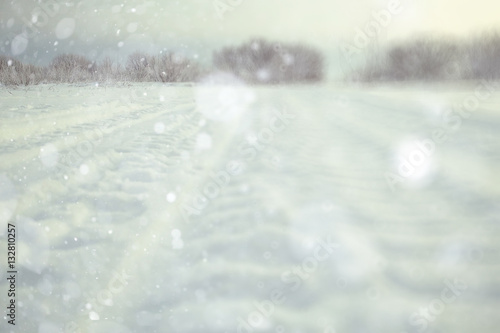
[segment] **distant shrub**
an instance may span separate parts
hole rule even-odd
[[[43,69],[31,64],[25,64],[15,59],[0,55],[0,82],[4,85],[26,85],[37,84],[41,82],[44,76]]]
[[[72,54],[63,54],[56,56],[47,67],[40,67],[29,64],[25,64],[17,60],[0,54],[0,82],[4,85],[20,85],[37,84],[42,82],[65,83],[90,82],[122,82],[126,81],[149,82],[180,82],[195,81],[200,76],[201,70],[197,64],[179,54],[169,53],[158,55],[149,55],[144,53],[136,52],[128,57],[125,67],[112,61],[108,56],[97,63],[83,56]]]
[[[150,56],[144,53],[136,52],[130,55],[129,55],[125,66],[128,78],[133,81],[146,81],[150,76],[152,72],[152,69],[150,69],[149,62]]]
[[[97,81],[102,82],[125,81],[125,74],[123,68],[119,64],[115,64],[109,57],[106,57],[98,63],[95,74]]]
[[[444,41],[440,41],[428,39],[422,39],[403,45],[395,46],[388,51],[387,67],[391,70],[392,79],[399,80],[414,80],[418,79],[427,80],[435,80],[441,78],[446,78],[448,73],[448,67],[456,58],[458,47],[452,43]]]
[[[423,38],[395,45],[386,49],[382,54],[370,54],[365,65],[349,74],[351,79],[368,82],[373,81],[384,81],[429,80],[434,81],[438,80],[477,79],[500,79],[500,37],[498,33],[494,33],[477,37],[469,41],[451,41],[444,39]]]
[[[72,54],[61,54],[54,58],[49,66],[48,70],[49,80],[57,82],[66,82],[70,83],[79,82],[83,82],[95,80],[97,71],[97,66],[94,62],[83,56]]]
[[[260,39],[255,39],[238,47],[227,47],[213,54],[213,65],[218,70],[230,72],[247,82],[252,83],[260,83],[269,84],[299,82],[310,82],[321,81],[323,78],[323,69],[324,63],[323,56],[317,51],[309,47],[302,45],[283,45],[279,43],[273,43]]]
[[[500,36],[497,32],[480,36],[471,41],[468,46],[466,51],[468,70],[469,68],[468,78],[500,79]]]
[[[455,70],[454,65],[461,60],[459,47],[455,43],[443,40],[438,40],[422,38],[390,47],[383,56],[370,55],[376,57],[377,61],[369,61],[366,67],[357,73],[358,77],[363,81],[395,81],[418,80],[427,80],[450,79],[454,78]]]
[[[126,72],[131,81],[168,82],[183,82],[196,80],[199,74],[199,69],[197,65],[180,55],[172,53],[168,53],[155,56],[137,52],[129,55],[126,65]]]

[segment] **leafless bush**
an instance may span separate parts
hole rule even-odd
[[[323,80],[323,69],[324,63],[322,55],[318,52],[311,48],[303,45],[283,45],[279,43],[273,43],[260,39],[255,39],[238,47],[227,47],[217,52],[214,52],[213,59],[214,67],[219,70],[230,72],[244,80],[251,83],[266,83],[270,84],[298,82],[311,82]]]
[[[98,82],[105,82],[122,81],[127,80],[124,78],[125,74],[123,69],[120,65],[113,62],[110,57],[105,57],[97,66],[95,75]]]
[[[95,80],[97,76],[97,65],[86,57],[80,55],[70,54],[63,54],[55,57],[49,66],[48,70],[48,74],[50,81],[57,82],[65,82],[69,83],[80,82],[86,82]]]
[[[136,52],[128,56],[126,67],[127,74],[132,81],[147,81],[150,75],[149,56],[144,53]]]
[[[30,64],[25,64],[15,59],[4,56],[0,56],[0,80],[1,84],[6,85],[26,85],[37,84],[41,82],[43,78],[43,69],[34,65]]]
[[[129,56],[124,68],[107,57],[102,60],[98,64],[83,56],[72,54],[63,54],[55,57],[47,67],[43,68],[28,64],[24,64],[17,60],[0,55],[0,82],[5,85],[21,85],[36,84],[42,82],[69,83],[84,82],[116,82],[120,81],[155,82],[179,82],[194,81],[200,76],[200,69],[197,64],[178,54],[168,53],[156,56],[137,52]]]
[[[180,55],[172,53],[168,53],[155,56],[137,52],[129,55],[126,65],[126,71],[130,79],[134,81],[173,82],[195,81],[199,74],[199,69],[197,65]]]
[[[157,74],[157,80],[163,82],[178,82],[193,81],[197,78],[199,74],[199,70],[197,66],[192,63],[187,59],[177,54],[168,53],[162,55],[155,58],[155,68],[154,72]]]
[[[387,66],[392,70],[392,79],[399,80],[430,80],[443,79],[447,78],[447,69],[450,64],[457,60],[456,58],[458,47],[451,42],[426,39],[422,39],[403,45],[396,46],[390,49],[388,53]]]
[[[492,79],[500,79],[500,36],[497,32],[474,38],[469,41],[451,41],[443,39],[422,38],[404,43],[400,43],[389,48],[380,54],[371,54],[363,67],[356,70],[350,74],[350,78],[366,82],[381,81],[429,80]]]
[[[490,33],[478,37],[472,40],[468,45],[466,54],[467,58],[466,60],[469,69],[468,78],[500,79],[500,35],[497,33]]]

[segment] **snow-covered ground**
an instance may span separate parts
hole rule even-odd
[[[214,79],[203,85],[176,85],[144,84],[105,86],[47,85],[0,91],[0,238],[2,267],[6,261],[6,223],[14,223],[18,230],[18,311],[15,329],[2,320],[2,332],[248,332],[399,332],[495,332],[500,323],[497,312],[500,305],[499,245],[500,189],[500,89],[492,85],[364,88],[333,85],[273,87],[249,87],[235,81],[230,85],[217,85]],[[1,270],[0,299],[5,300],[7,285],[5,270]]]

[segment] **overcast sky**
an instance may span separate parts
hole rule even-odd
[[[126,55],[136,50],[155,52],[165,49],[184,53],[206,63],[210,63],[212,50],[221,46],[244,42],[252,37],[266,37],[273,40],[306,42],[322,50],[333,63],[337,61],[334,56],[338,53],[340,45],[354,45],[358,29],[366,30],[366,26],[376,22],[373,13],[396,8],[388,19],[384,14],[385,23],[369,40],[380,44],[421,34],[441,34],[460,37],[500,28],[497,0],[393,0],[389,1],[371,0],[257,0],[91,0],[80,1],[64,0],[0,0],[1,53],[11,55],[34,62],[46,63],[56,54],[70,51],[98,59],[107,54],[122,61]],[[225,2],[230,10],[223,12]]]

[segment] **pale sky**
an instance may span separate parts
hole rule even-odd
[[[492,0],[357,0],[352,2],[335,0],[113,0],[87,0],[83,1],[61,0],[0,0],[0,43],[0,52],[34,62],[45,63],[58,53],[67,52],[80,53],[96,59],[108,55],[123,60],[126,55],[136,50],[158,52],[162,49],[173,50],[197,57],[200,62],[210,63],[212,51],[221,46],[244,42],[252,37],[265,37],[272,40],[305,42],[322,50],[333,63],[341,42],[352,44],[359,30],[364,30],[368,24],[380,24],[374,19],[373,12],[386,11],[394,7],[398,9],[370,40],[381,45],[388,41],[399,40],[422,34],[441,34],[449,36],[463,37],[493,29],[500,30],[499,4]],[[232,9],[225,12],[222,19],[217,16],[216,4],[225,4]],[[28,24],[37,29],[28,28],[28,36],[20,34]],[[391,7],[390,2],[397,3]]]

